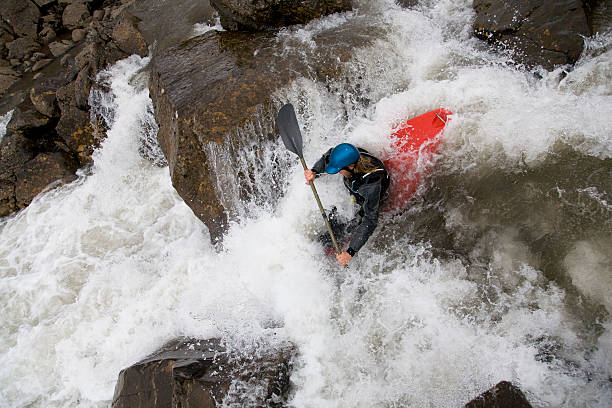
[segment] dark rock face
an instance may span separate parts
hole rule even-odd
[[[509,1],[501,0],[474,0],[473,5],[477,15],[473,28],[476,36],[502,46],[512,49],[515,53],[514,58],[519,62],[531,67],[540,65],[546,69],[551,70],[560,65],[575,63],[583,51],[583,37],[591,34],[582,0],[552,0],[548,1],[538,0],[513,0]]]
[[[25,37],[35,37],[37,33],[38,21],[40,17],[40,12],[37,6],[29,0],[23,0],[19,1],[13,0],[2,0],[0,3],[0,16],[4,22],[8,24],[16,36]]]
[[[256,113],[276,111],[270,99],[271,94],[280,87],[287,84],[292,77],[290,71],[280,72],[270,75],[271,51],[263,52],[275,42],[273,36],[263,33],[254,35],[226,32],[210,32],[205,35],[188,41],[177,47],[172,47],[156,57],[152,64],[152,75],[150,89],[157,121],[159,125],[158,140],[168,161],[173,184],[177,191],[198,217],[206,223],[214,241],[221,237],[227,225],[229,208],[225,208],[219,197],[224,194],[219,187],[219,178],[214,169],[217,147],[227,143],[232,144],[233,154],[240,154],[238,146],[250,141],[240,139],[236,132],[256,119]],[[267,129],[262,129],[265,139],[270,140],[278,136],[272,123]],[[226,185],[227,190],[241,187]],[[227,172],[236,171],[228,167]]]
[[[467,408],[532,408],[532,407],[520,389],[511,384],[510,382],[503,381],[474,399],[464,406]]]
[[[38,7],[30,0],[17,2],[9,0],[10,6],[2,10],[1,38],[5,47],[0,53],[11,60],[12,68],[0,67],[0,95],[6,92],[0,104],[1,114],[14,109],[6,134],[1,143],[2,155],[0,159],[0,217],[25,208],[35,196],[50,186],[59,185],[75,179],[75,170],[91,162],[92,153],[104,136],[104,129],[97,121],[90,118],[88,100],[90,89],[95,86],[94,79],[99,71],[131,53],[147,54],[147,48],[142,36],[135,28],[136,21],[126,12],[112,6],[112,1],[103,2],[109,4],[108,15],[115,14],[114,18],[93,20],[89,9],[91,2],[64,2],[48,1],[40,6],[50,14],[41,17]],[[67,39],[48,43],[48,49],[40,47],[56,37],[56,30],[59,35],[82,39],[78,45]],[[27,28],[30,21],[34,22],[34,29]],[[42,29],[36,38],[36,29],[40,25]],[[12,26],[26,27],[19,31]]]
[[[228,30],[236,30],[255,31],[270,28],[277,28],[294,24],[304,24],[313,19],[333,13],[351,10],[351,0],[307,0],[303,1],[289,0],[257,0],[253,1],[235,0],[211,0],[211,5],[219,12],[222,26]]]
[[[150,357],[122,371],[119,375],[112,404],[112,408],[181,407],[213,408],[228,400],[237,406],[260,407],[281,407],[286,400],[289,386],[289,377],[292,359],[295,351],[293,347],[288,345],[279,349],[263,350],[256,350],[248,354],[227,351],[218,339],[201,340],[191,339],[179,339],[170,343]]]

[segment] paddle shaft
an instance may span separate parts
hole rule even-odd
[[[309,184],[317,203],[322,216],[323,216],[325,223],[331,238],[335,249],[337,254],[340,254],[341,252],[334,234],[325,211],[323,207],[316,189],[314,184],[314,180],[309,182]],[[304,170],[309,170],[303,157],[300,157],[300,160],[303,166]]]

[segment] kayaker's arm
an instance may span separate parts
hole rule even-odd
[[[365,200],[362,207],[364,211],[364,215],[352,238],[347,251],[351,256],[358,252],[367,241],[377,227],[380,200],[381,184],[380,180],[376,181],[376,182],[365,184],[359,188],[358,192]]]
[[[317,175],[324,173],[326,167],[329,162],[329,159],[333,148],[330,148],[326,153],[322,155],[320,159],[312,166],[311,170]]]

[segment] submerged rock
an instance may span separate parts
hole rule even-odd
[[[532,407],[521,390],[509,382],[503,381],[493,387],[477,397],[464,406],[467,408],[532,408]]]
[[[171,342],[149,357],[122,371],[119,375],[112,404],[112,408],[179,407],[215,408],[225,402],[230,406],[257,407],[281,407],[286,400],[289,388],[289,376],[295,349],[288,344],[280,348],[254,349],[246,353],[227,350],[218,339],[199,340],[195,339],[178,339]]]
[[[476,36],[513,51],[513,58],[518,62],[531,67],[540,65],[546,69],[551,70],[560,65],[575,63],[580,56],[584,46],[584,37],[591,35],[583,2],[579,0],[553,0],[549,1],[535,0],[474,0],[473,5],[477,15],[473,27]]]

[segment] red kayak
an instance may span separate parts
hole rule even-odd
[[[396,127],[390,137],[394,150],[394,154],[383,161],[390,175],[391,179],[389,198],[385,211],[395,211],[403,209],[419,185],[426,169],[432,153],[436,153],[441,142],[440,134],[446,125],[451,114],[449,110],[441,108],[407,120]]]
[[[382,211],[392,213],[401,211],[408,205],[410,197],[414,194],[429,166],[427,165],[433,153],[437,153],[441,140],[439,136],[445,127],[451,114],[449,110],[442,108],[421,115],[403,122],[393,129],[390,139],[393,149],[392,155],[383,161],[390,174],[391,180],[389,198]],[[326,254],[335,256],[335,250],[329,241],[327,245]],[[351,239],[339,243],[341,248],[345,247]]]

